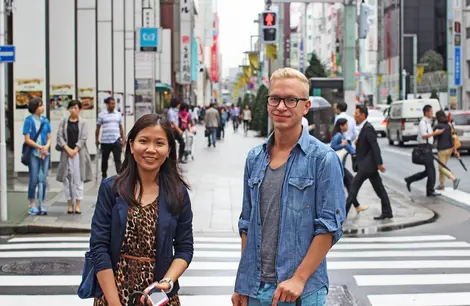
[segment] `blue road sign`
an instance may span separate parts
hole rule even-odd
[[[9,46],[0,46],[0,62],[6,63],[10,63],[15,62],[15,46],[7,45]]]
[[[455,86],[460,86],[461,84],[461,48],[459,47],[455,47],[454,60],[454,82]]]
[[[158,47],[158,28],[140,28],[139,32],[140,44],[140,50],[143,51],[152,52],[156,52]]]

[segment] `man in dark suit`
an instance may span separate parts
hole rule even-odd
[[[346,212],[348,213],[352,203],[357,197],[359,191],[363,183],[368,179],[369,179],[377,195],[381,199],[382,211],[380,216],[373,218],[377,220],[389,219],[393,218],[392,210],[389,198],[378,171],[385,172],[382,160],[379,146],[377,142],[377,134],[373,126],[367,121],[368,111],[365,106],[357,106],[355,112],[355,117],[356,123],[362,128],[356,141],[356,158],[353,167],[354,171],[357,173],[353,180],[351,188],[347,199],[346,208]]]

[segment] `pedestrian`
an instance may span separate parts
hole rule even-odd
[[[447,165],[449,160],[452,155],[460,156],[458,151],[454,144],[453,136],[453,126],[448,122],[448,118],[444,111],[441,110],[436,113],[436,116],[438,123],[434,128],[434,130],[443,130],[442,134],[436,136],[438,155],[438,159],[443,165]],[[444,183],[446,178],[450,178],[453,182],[453,188],[457,189],[460,183],[460,179],[455,177],[450,171],[439,164],[439,186],[435,189],[441,190],[445,189]]]
[[[357,173],[352,182],[346,204],[346,214],[347,216],[352,203],[357,200],[357,196],[363,183],[368,179],[377,195],[381,200],[381,215],[373,218],[376,220],[381,220],[394,218],[389,198],[378,171],[385,172],[386,170],[383,164],[380,148],[377,141],[377,133],[371,124],[367,121],[368,113],[367,107],[357,105],[355,112],[355,120],[361,131],[356,141],[356,157],[353,166],[353,170]]]
[[[215,149],[216,145],[216,140],[217,130],[220,124],[220,118],[219,113],[215,108],[215,103],[211,103],[209,107],[206,111],[204,120],[206,128],[206,135],[208,138],[208,146],[209,148],[212,144]]]
[[[355,158],[356,152],[353,146],[349,142],[346,138],[345,134],[347,133],[348,129],[348,119],[344,118],[339,118],[336,122],[333,131],[333,136],[331,142],[331,148],[337,152],[344,149],[349,154]],[[344,174],[343,181],[344,185],[349,193],[351,189],[352,183],[354,177],[352,173],[345,167],[346,163],[347,153],[342,159]],[[356,213],[360,214],[359,213],[369,208],[365,205],[361,205],[356,198],[352,203],[356,209]]]
[[[88,151],[87,144],[88,133],[87,122],[79,116],[82,106],[81,102],[77,100],[71,100],[68,105],[70,116],[62,120],[59,124],[57,135],[57,148],[60,152],[60,160],[57,172],[57,181],[62,182],[64,186],[64,192],[68,205],[67,214],[81,214],[80,204],[83,197],[84,187],[84,183],[91,181],[93,177],[91,159]]]
[[[316,306],[325,305],[328,288],[328,276],[326,266],[326,255],[330,249],[341,237],[345,206],[345,198],[342,167],[339,158],[331,148],[310,135],[301,125],[302,117],[310,108],[308,79],[303,74],[293,68],[281,68],[273,73],[271,77],[267,108],[275,130],[265,143],[251,150],[246,160],[242,211],[239,220],[239,228],[242,244],[242,254],[238,269],[232,303],[237,306],[282,305],[286,302],[299,302],[303,305]]]
[[[432,153],[434,137],[443,133],[444,129],[437,129],[433,131],[432,124],[433,110],[431,105],[424,105],[423,112],[424,116],[419,123],[417,141],[418,139],[418,146],[417,148],[420,152],[420,157],[425,167],[424,171],[415,174],[404,179],[409,192],[411,192],[411,185],[412,183],[423,179],[427,177],[426,194],[429,197],[441,196],[435,190],[436,173],[435,172],[434,159]]]
[[[239,109],[233,105],[232,105],[230,110],[230,114],[233,125],[233,127],[235,134],[238,130],[239,122],[238,115],[239,117]]]
[[[95,134],[95,142],[97,146],[101,146],[102,161],[101,165],[102,177],[104,180],[107,176],[108,164],[109,157],[112,151],[115,165],[116,173],[119,173],[121,168],[121,163],[122,147],[124,147],[126,142],[124,132],[122,115],[116,108],[116,103],[114,97],[109,97],[105,99],[106,110],[102,111],[98,116]],[[101,130],[101,141],[99,140],[100,132]]]
[[[28,213],[31,215],[47,215],[47,210],[43,205],[46,192],[46,182],[50,164],[51,127],[48,119],[42,115],[44,112],[44,105],[41,99],[37,98],[32,98],[28,104],[28,111],[32,114],[25,118],[23,129],[23,134],[25,138],[25,144],[32,148],[30,152],[28,165],[29,173],[28,196],[29,204]],[[36,188],[37,190],[37,199],[36,196]]]
[[[251,122],[252,118],[252,113],[250,109],[249,105],[246,105],[244,110],[243,111],[243,116],[242,114],[243,119],[244,135],[246,136],[248,132],[249,126]]]
[[[344,134],[345,138],[352,144],[353,140],[354,142],[357,136],[358,136],[355,119],[346,112],[348,107],[347,103],[341,102],[339,103],[338,103],[336,107],[336,111],[337,115],[334,120],[334,124],[336,124],[337,120],[341,119],[342,118],[347,120],[348,125],[348,129]]]
[[[173,136],[178,142],[179,146],[178,151],[178,159],[180,163],[186,163],[184,160],[185,145],[183,137],[183,130],[181,130],[179,122],[179,111],[181,107],[181,103],[177,99],[173,98],[170,103],[170,107],[167,114],[168,119],[172,127],[173,131]]]
[[[171,124],[163,114],[149,114],[141,117],[135,124],[129,133],[122,170],[120,174],[102,181],[100,186],[95,210],[91,226],[90,255],[99,285],[94,302],[95,306],[108,305],[113,306],[127,305],[138,296],[139,292],[148,292],[150,288],[162,289],[169,296],[169,306],[180,306],[178,280],[188,267],[193,256],[192,210],[186,184],[178,170],[177,163],[176,145]]]

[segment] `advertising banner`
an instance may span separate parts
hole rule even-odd
[[[95,107],[95,88],[79,88],[78,91],[78,99],[82,103],[82,107],[81,116],[88,119],[92,118],[96,118]]]
[[[60,120],[67,116],[68,112],[67,110],[69,102],[73,100],[74,90],[74,86],[70,84],[61,84],[59,85],[51,85],[50,97],[49,101],[50,113],[50,117],[51,121],[54,120]]]
[[[154,87],[152,83],[152,79],[136,79],[135,82],[135,120],[137,120],[144,115],[147,114],[153,113],[154,109],[153,102],[152,104],[153,98],[153,93]]]
[[[19,79],[15,81],[15,109],[14,116],[15,121],[24,121],[25,117],[29,115],[28,109],[28,105],[29,101],[33,98],[41,98],[44,103],[43,90],[43,79]]]

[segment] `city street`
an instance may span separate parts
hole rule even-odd
[[[367,305],[373,306],[396,305],[465,305],[470,298],[470,238],[467,234],[470,230],[470,213],[461,207],[448,203],[445,197],[426,202],[439,216],[435,223],[387,233],[380,233],[372,236],[344,237],[328,255],[330,279],[331,283],[328,306]],[[244,138],[241,133],[235,134],[227,128],[226,139],[218,143],[217,148],[208,148],[201,129],[196,141],[195,160],[183,166],[183,172],[191,184],[191,197],[194,211],[195,253],[192,264],[180,280],[182,305],[205,305],[222,306],[229,305],[240,254],[240,242],[237,232],[237,221],[240,209],[243,166],[245,157],[249,149],[264,140],[251,135]],[[92,301],[80,300],[75,293],[81,278],[83,255],[88,248],[88,235],[70,235],[51,234],[3,237],[0,241],[0,306],[27,305],[34,294],[35,305],[90,305]],[[420,170],[409,163],[404,166],[405,156],[412,148],[390,148],[381,140],[384,161],[388,170],[384,178],[385,186],[405,189],[400,180],[393,180],[405,173],[402,169]],[[367,182],[360,194],[360,200],[374,209],[380,205]],[[418,201],[426,199],[416,185],[415,190],[411,195],[404,194]],[[391,196],[392,204],[398,205],[399,199]],[[462,186],[468,186],[468,178],[463,177]],[[348,226],[356,226],[354,217]]]

